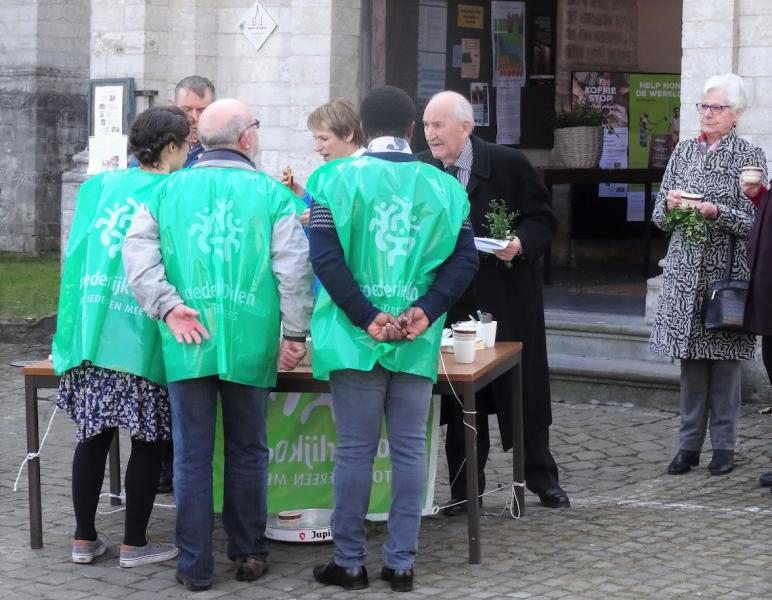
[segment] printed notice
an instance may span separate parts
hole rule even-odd
[[[94,175],[105,171],[123,169],[127,168],[127,136],[123,135],[101,135],[89,137],[89,161],[87,169],[87,175]]]
[[[480,68],[480,39],[462,38],[461,43],[462,58],[461,71],[461,78],[470,79],[475,79],[479,78]]]
[[[511,83],[508,85],[499,86],[496,90],[496,116],[497,130],[496,143],[501,144],[510,144],[515,145],[520,143],[521,129],[520,112],[521,114],[521,86],[515,83]]]
[[[489,113],[489,91],[488,84],[484,82],[476,82],[470,84],[470,101],[472,106],[475,126],[490,126]]]
[[[458,20],[457,24],[459,28],[483,29],[484,17],[484,7],[480,6],[463,4],[458,4]]]
[[[106,136],[114,136],[123,134],[123,87],[119,85],[115,86],[107,85],[108,86],[97,85],[94,91],[94,103],[95,109],[93,112],[94,118],[93,131],[95,137]]]

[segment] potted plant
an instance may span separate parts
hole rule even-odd
[[[572,110],[560,109],[555,113],[554,124],[554,147],[565,166],[572,168],[593,168],[597,166],[602,152],[603,144],[603,127],[613,131],[608,124],[609,108],[598,109],[593,107],[588,99],[578,103]]]

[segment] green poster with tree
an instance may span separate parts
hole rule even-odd
[[[629,168],[664,168],[679,138],[680,132],[680,74],[631,74],[629,78],[629,129],[628,160]],[[644,201],[643,185],[635,185],[629,187],[628,198],[628,221],[643,221]],[[653,195],[658,191],[658,186],[653,186]]]

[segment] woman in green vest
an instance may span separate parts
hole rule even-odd
[[[109,447],[120,426],[130,431],[132,448],[125,476],[126,498],[125,532],[118,562],[122,568],[168,560],[178,555],[176,546],[147,541],[146,532],[155,497],[165,443],[170,439],[170,411],[157,324],[145,315],[132,295],[122,265],[122,243],[137,208],[150,199],[169,173],[182,167],[187,156],[189,127],[183,111],[175,107],[155,107],[142,112],[131,126],[128,145],[141,164],[139,168],[101,173],[81,185],[63,269],[56,333],[53,342],[53,359],[56,372],[61,375],[57,404],[76,422],[76,445],[73,462],[72,483],[76,528],[72,548],[72,562],[89,563],[107,551],[108,541],[95,530],[95,520]]]

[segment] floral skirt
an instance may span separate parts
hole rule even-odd
[[[121,427],[128,430],[132,438],[147,442],[151,442],[171,439],[171,428],[170,405],[166,388],[139,376],[94,366],[86,361],[81,366],[75,367],[63,373],[59,385],[57,403],[76,423],[76,440],[81,443],[109,428]]]

